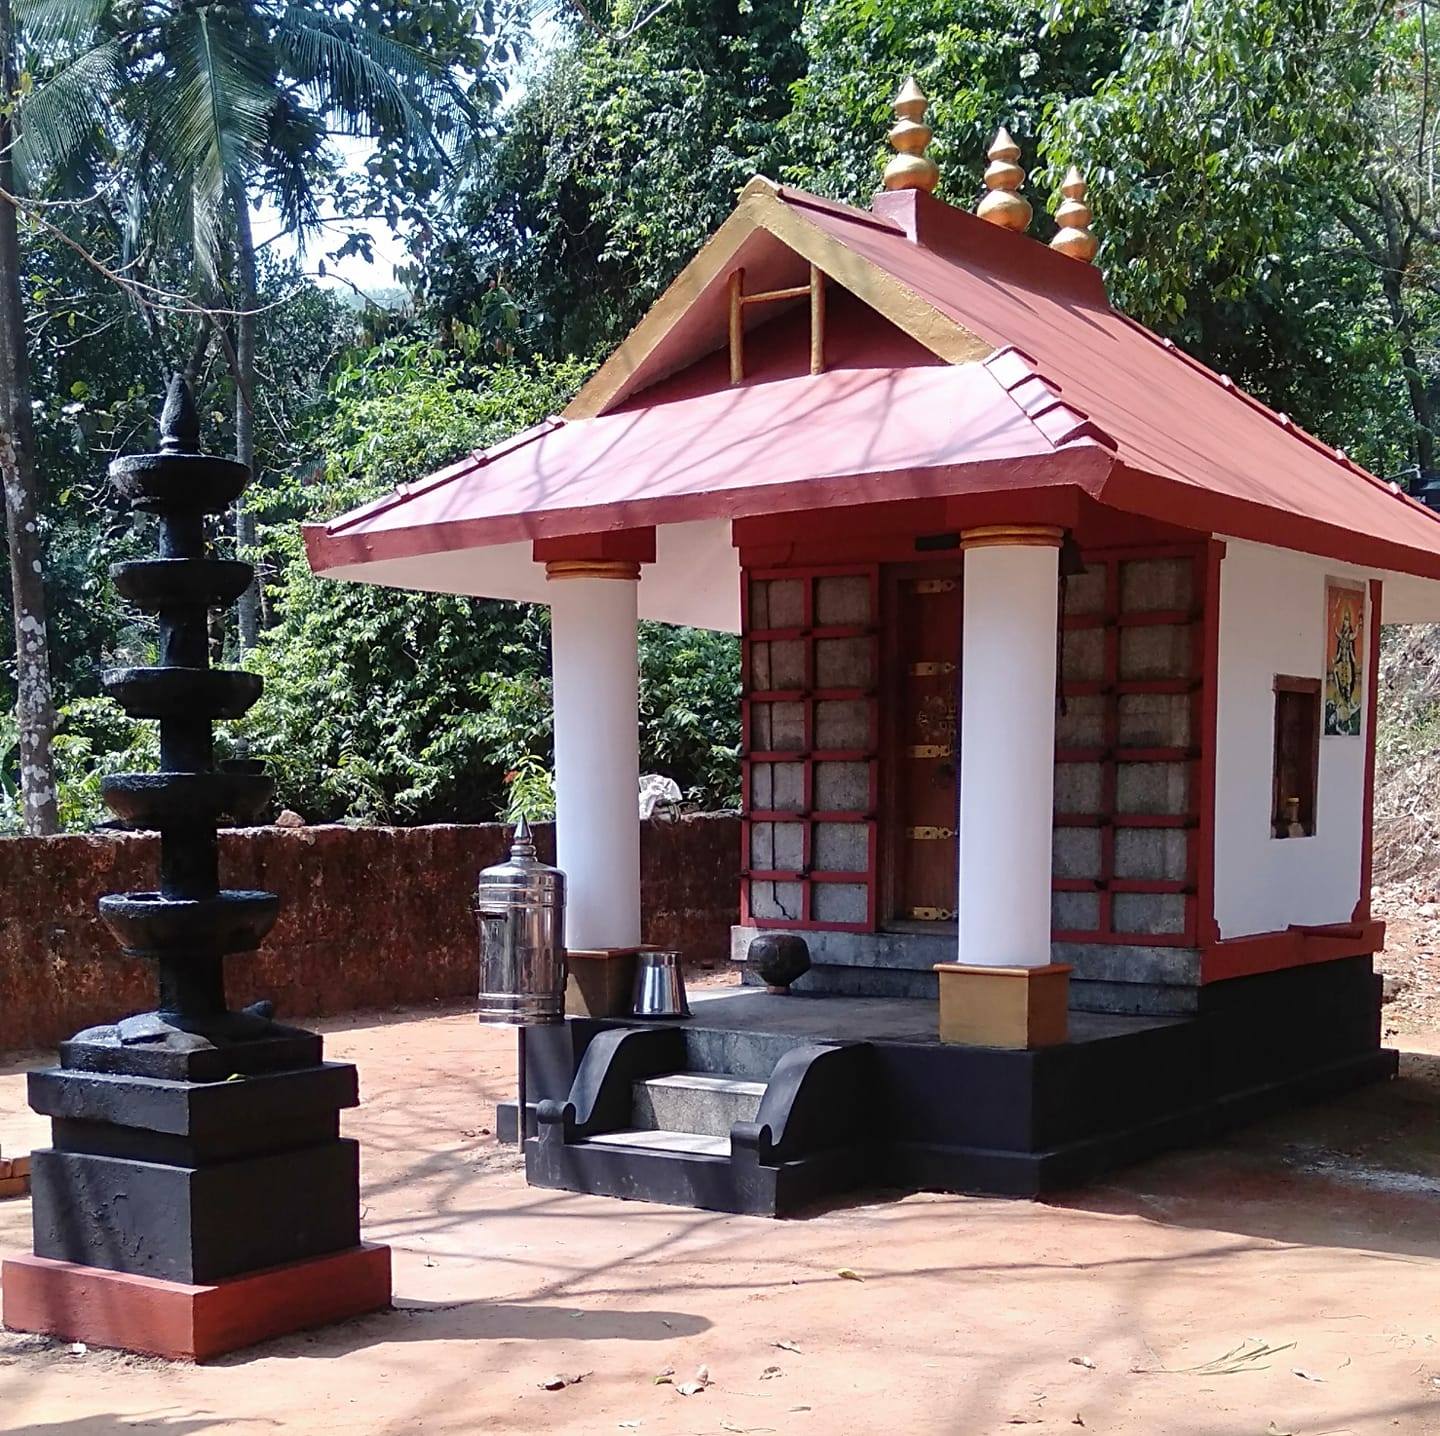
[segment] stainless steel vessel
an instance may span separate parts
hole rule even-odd
[[[681,954],[676,951],[642,949],[637,953],[632,1008],[632,1015],[641,1018],[682,1018],[691,1016],[680,963]]]
[[[481,972],[478,1012],[480,1022],[518,1025],[562,1022],[567,973],[564,940],[565,879],[562,871],[540,862],[527,821],[523,817],[516,826],[509,860],[480,872],[474,906],[479,928]]]

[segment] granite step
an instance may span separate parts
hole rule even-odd
[[[728,1136],[723,1138],[697,1133],[652,1129],[625,1129],[585,1139],[577,1145],[586,1147],[639,1149],[651,1152],[720,1157],[728,1159],[732,1153]]]
[[[632,1089],[632,1121],[636,1130],[700,1135],[724,1140],[727,1152],[730,1130],[734,1123],[755,1120],[767,1084],[729,1073],[677,1072],[635,1082]]]

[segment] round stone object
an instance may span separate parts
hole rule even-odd
[[[788,993],[789,986],[811,968],[811,959],[807,942],[804,938],[794,934],[769,933],[758,936],[752,940],[747,951],[747,966],[766,986],[770,992],[780,994]]]

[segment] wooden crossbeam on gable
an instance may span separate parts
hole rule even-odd
[[[786,202],[780,187],[759,176],[748,183],[735,210],[574,399],[565,412],[566,418],[589,418],[609,411],[641,390],[731,341],[731,276],[739,266],[742,249],[759,234],[770,235],[826,281],[840,285],[938,357],[950,363],[966,363],[989,356],[994,347],[938,309],[872,261],[854,251],[806,218],[800,207]],[[683,322],[698,307],[708,307],[713,315],[693,333],[683,334]],[[813,295],[812,286],[802,284],[796,291]],[[817,325],[823,335],[823,315]]]

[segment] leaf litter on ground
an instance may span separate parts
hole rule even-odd
[[[1275,1346],[1255,1338],[1249,1338],[1239,1343],[1220,1356],[1193,1366],[1181,1368],[1169,1368],[1160,1363],[1153,1367],[1132,1366],[1131,1371],[1135,1374],[1187,1374],[1209,1376],[1257,1371],[1269,1369],[1266,1359],[1295,1348],[1295,1341]]]
[[[549,1391],[561,1390],[568,1386],[578,1384],[584,1380],[593,1373],[587,1371],[573,1374],[555,1374],[536,1384],[542,1389]]]
[[[695,1378],[691,1381],[676,1385],[675,1390],[682,1396],[691,1396],[702,1393],[713,1383],[707,1366],[701,1366],[696,1373]]]

